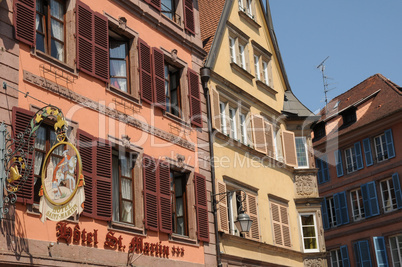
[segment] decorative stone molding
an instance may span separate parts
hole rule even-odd
[[[296,173],[295,176],[295,182],[296,192],[298,197],[318,197],[318,192],[316,174],[314,173]]]
[[[313,259],[305,259],[304,262],[304,266],[307,267],[323,267],[327,266],[327,264],[326,260],[320,258],[317,258]]]
[[[29,83],[40,87],[46,90],[59,95],[84,107],[91,109],[115,119],[123,122],[131,126],[172,143],[193,151],[195,150],[195,144],[177,136],[157,128],[119,111],[108,107],[76,93],[75,92],[46,79],[24,70],[23,73],[23,80]]]

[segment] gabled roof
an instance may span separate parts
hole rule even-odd
[[[351,108],[358,107],[368,101],[373,101],[363,116],[354,123],[347,127],[335,128],[331,133],[326,133],[325,137],[315,142],[315,145],[322,143],[334,136],[344,134],[367,124],[373,123],[402,110],[402,88],[380,74],[375,74],[360,83],[344,93],[336,97],[329,102],[326,107],[321,110],[319,114],[321,117],[318,122],[326,122],[341,115],[342,112]]]

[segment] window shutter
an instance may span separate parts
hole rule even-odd
[[[369,245],[367,240],[363,240],[358,242],[359,246],[360,260],[361,266],[364,266],[371,267],[372,265],[370,254]]]
[[[281,219],[282,225],[282,229],[284,240],[284,245],[287,247],[291,247],[290,227],[289,225],[288,216],[288,211],[286,207],[282,206],[280,208]]]
[[[267,155],[273,158],[275,158],[275,151],[273,133],[273,129],[272,124],[264,120],[265,126],[265,137],[266,141]]]
[[[250,239],[252,239],[258,241],[259,241],[259,229],[257,205],[257,197],[253,195],[249,194],[247,194],[247,210],[249,214],[250,218],[253,222],[251,226],[250,233]]]
[[[333,200],[334,198],[335,212],[336,222],[336,226],[338,226],[342,225],[342,219],[341,208],[339,198],[339,193],[335,194],[334,193]]]
[[[146,0],[146,2],[148,2],[151,6],[155,7],[159,12],[161,9],[161,0]]]
[[[390,266],[388,264],[386,248],[384,237],[380,236],[381,237],[373,237],[373,240],[376,258],[378,267],[386,267]]]
[[[206,178],[200,174],[194,172],[195,186],[196,205],[197,223],[197,236],[200,241],[209,242],[209,228],[208,211],[208,207],[206,183]]]
[[[152,47],[152,54],[153,76],[153,86],[154,98],[157,105],[164,110],[166,110],[166,102],[165,85],[165,81],[164,74],[165,76],[164,56],[163,52],[159,49],[154,47],[153,49]]]
[[[353,245],[355,257],[356,263],[358,267],[362,266],[361,263],[361,254],[359,244],[359,242],[355,242]]]
[[[385,135],[387,147],[388,153],[388,158],[394,158],[395,156],[395,152],[393,140],[392,131],[393,130],[389,129],[385,131]]]
[[[110,142],[99,138],[97,141],[96,152],[96,182],[95,186],[96,194],[96,218],[102,220],[111,221],[112,217],[112,148]]]
[[[372,153],[371,150],[370,140],[371,139],[367,138],[363,140],[363,144],[364,152],[365,156],[366,166],[370,166],[373,165]]]
[[[334,195],[335,206],[336,218],[338,227],[340,225],[349,223],[348,210],[346,197],[346,193],[345,192],[341,192]]]
[[[271,207],[272,217],[274,236],[274,242],[275,244],[283,246],[283,241],[281,225],[279,209],[279,205],[276,204],[271,202]]]
[[[360,142],[356,142],[354,145],[356,155],[357,169],[359,170],[363,168],[364,167],[363,164],[363,160],[362,155]]]
[[[348,253],[348,249],[347,245],[344,245],[340,247],[341,255],[343,266],[344,267],[350,267],[350,262]]]
[[[197,73],[189,68],[188,69],[188,86],[189,90],[190,110],[190,114],[191,124],[197,127],[201,127],[202,129],[202,121],[201,100],[199,86],[199,78]]]
[[[343,176],[343,169],[342,160],[341,151],[339,150],[337,150],[334,152],[335,156],[335,160],[337,175],[339,177]]]
[[[145,228],[150,230],[157,231],[159,230],[158,225],[158,194],[157,171],[157,166],[154,158],[151,157],[144,154],[143,159],[143,167],[144,189],[144,204]]]
[[[330,179],[328,165],[328,160],[327,155],[323,155],[321,160],[322,166],[323,182],[328,182]]]
[[[156,180],[160,182],[159,183],[159,228],[161,232],[172,233],[172,218],[171,195],[171,186],[170,171],[170,167],[169,163],[165,162],[166,161],[159,160],[158,165],[158,173],[159,179]]]
[[[252,115],[253,130],[254,148],[258,151],[265,154],[267,153],[267,150],[264,129],[264,118],[258,115]]]
[[[317,158],[315,159],[316,163],[316,167],[318,170],[317,175],[318,183],[321,184],[324,182],[323,179],[323,172],[322,163],[321,159]]]
[[[399,174],[398,173],[394,173],[392,176],[393,183],[394,187],[396,200],[398,209],[401,209],[402,207],[402,192],[399,178]]]
[[[373,181],[368,183],[361,186],[362,195],[365,213],[365,217],[368,218],[379,214],[379,207],[377,197],[376,189],[375,185],[375,181]]]
[[[20,147],[27,155],[27,160],[28,166],[32,166],[28,178],[20,191],[17,192],[17,201],[29,204],[33,204],[34,196],[34,165],[35,157],[33,151],[28,151],[28,142],[30,147],[34,147],[35,138],[31,137],[25,145]],[[18,107],[13,107],[12,111],[13,122],[12,120],[13,135],[14,140],[19,134],[23,134],[30,123],[35,113]],[[29,135],[27,133],[24,137],[28,139]],[[13,149],[17,149],[15,146]]]
[[[326,230],[330,228],[329,225],[329,219],[327,207],[326,200],[325,196],[324,198],[321,205],[322,217],[323,222],[323,226],[324,230]]]
[[[94,16],[94,73],[96,77],[105,82],[109,82],[109,44],[108,21],[107,17],[95,11]]]
[[[36,0],[14,0],[14,12],[13,21],[15,32],[15,38],[18,40],[31,46],[35,46],[36,36]]]
[[[151,50],[147,43],[140,39],[138,40],[139,52],[139,71],[141,99],[141,100],[150,104],[154,103],[153,102],[152,80],[151,69]]]
[[[193,4],[193,0],[184,0],[184,17],[185,29],[191,33],[195,35],[195,26],[194,17]]]
[[[282,135],[284,151],[285,158],[286,164],[295,167],[297,167],[297,158],[296,154],[295,137],[294,133],[289,131],[283,131]]]
[[[218,181],[217,182],[218,195],[216,196],[216,200],[218,207],[218,227],[219,231],[226,233],[229,233],[229,227],[228,212],[227,199],[227,195],[225,194],[226,190],[226,185],[224,182]]]
[[[95,192],[95,187],[96,179],[95,172],[96,164],[95,160],[96,148],[96,142],[94,137],[88,133],[78,128],[77,133],[77,144],[78,150],[80,154],[82,162],[82,173],[84,177],[85,185],[84,189],[85,193],[85,201],[84,206],[83,215],[89,217],[95,217],[95,208],[94,210],[95,202],[94,198]]]
[[[219,130],[217,131],[221,131],[221,125],[220,112],[219,99],[219,95],[218,91],[214,88],[211,88],[210,94],[211,108],[212,126],[213,128]]]
[[[94,37],[93,30],[94,26],[93,19],[93,12],[90,7],[80,1],[77,1],[77,27],[76,31],[77,35],[77,68],[82,71],[90,75],[94,75],[94,64],[95,60],[94,55]]]

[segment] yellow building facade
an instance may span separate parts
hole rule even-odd
[[[266,13],[261,0],[246,0],[232,1],[224,0],[212,1],[200,0],[201,35],[205,49],[208,53],[204,67],[210,69],[210,78],[205,87],[209,89],[213,134],[213,170],[215,175],[217,227],[217,253],[218,265],[227,266],[295,266],[326,266],[322,221],[316,179],[317,172],[311,148],[310,126],[315,117],[293,94],[289,85],[273,29],[268,2]],[[249,232],[241,233],[235,223],[241,212],[247,213],[253,221]]]

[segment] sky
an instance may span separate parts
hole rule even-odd
[[[380,73],[398,85],[402,86],[402,0],[269,0],[273,21],[274,28],[290,85],[297,98],[315,114],[325,106],[324,90],[322,72],[317,67],[323,60],[329,57],[324,63],[328,84],[328,102],[333,98],[343,93],[376,73]]]

